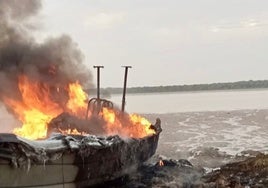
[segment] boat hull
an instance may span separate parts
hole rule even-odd
[[[85,187],[112,180],[120,177],[135,171],[137,167],[152,156],[156,150],[161,129],[160,124],[156,129],[156,134],[139,139],[132,138],[124,140],[117,136],[110,137],[106,138],[93,136],[89,137],[83,137],[59,136],[48,141],[31,141],[25,140],[14,135],[0,134],[0,187],[51,187],[55,188],[62,187]]]

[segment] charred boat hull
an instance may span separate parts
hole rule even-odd
[[[0,187],[66,187],[85,187],[107,181],[112,180],[127,174],[134,170],[140,165],[154,154],[156,150],[161,129],[160,121],[153,126],[157,133],[140,139],[129,138],[125,140],[117,136],[104,137],[92,136],[69,136],[57,135],[47,140],[41,141],[29,141],[11,134],[0,134]]]

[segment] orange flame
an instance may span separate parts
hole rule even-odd
[[[19,79],[18,86],[21,96],[21,100],[17,100],[5,97],[4,101],[14,112],[18,118],[23,124],[21,128],[15,128],[14,131],[15,134],[29,139],[38,139],[47,137],[47,124],[55,117],[64,111],[64,107],[60,106],[57,102],[53,101],[50,87],[46,84],[31,80],[25,76],[20,76]],[[82,91],[81,87],[78,82],[74,83],[70,83],[68,87],[69,99],[67,103],[67,111],[73,113],[77,112],[82,109],[86,108],[86,101],[85,103],[86,94]],[[59,88],[57,88],[57,93],[59,93]],[[81,100],[83,100],[83,105],[81,101]]]
[[[74,114],[79,115],[77,116],[83,117],[86,115],[82,113],[85,112],[85,111],[87,107],[86,103],[87,97],[87,95],[83,90],[81,86],[78,82],[73,83],[69,84],[69,100],[67,104],[67,108]]]
[[[80,132],[76,129],[70,129],[64,130],[60,129],[59,131],[63,134],[68,135],[70,134],[75,135],[89,135],[85,132]]]
[[[164,166],[164,163],[160,158],[159,162],[159,166]]]
[[[126,114],[121,114],[121,112],[114,110],[106,108],[103,108],[102,111],[103,119],[107,122],[106,127],[106,131],[108,135],[119,134],[117,135],[128,137],[140,138],[144,137],[148,135],[155,134],[155,131],[152,129],[150,129],[151,125],[151,123],[146,119],[138,115],[134,114],[130,115]]]
[[[151,123],[145,118],[139,115],[135,114],[131,114],[130,116],[130,120],[135,126],[143,128],[140,130],[138,130],[139,134],[142,134],[141,138],[142,137],[149,135],[155,134],[155,130],[150,128],[151,127]],[[139,132],[142,131],[142,133]]]
[[[84,119],[87,106],[87,95],[83,90],[79,82],[71,83],[66,86],[49,86],[48,84],[35,80],[31,80],[25,76],[20,76],[18,80],[18,85],[20,97],[18,100],[7,96],[4,99],[5,104],[11,109],[12,109],[17,118],[22,122],[22,127],[13,129],[15,134],[29,139],[40,139],[47,137],[47,126],[49,122],[63,112],[67,112]],[[103,108],[99,115],[103,118],[106,123],[104,128],[107,135],[118,135],[128,137],[141,138],[151,134],[155,134],[154,130],[150,128],[152,123],[137,114],[129,115],[120,111],[107,108]],[[77,134],[84,135],[89,133],[80,132],[76,129],[70,129],[66,130],[58,130],[63,134]],[[61,101],[63,97],[65,101]]]
[[[56,115],[62,112],[62,110],[57,103],[54,103],[50,98],[50,90],[47,85],[36,82],[31,82],[26,76],[20,76],[18,86],[21,96],[21,100],[17,100],[6,97],[4,100],[8,106],[12,109],[17,116],[20,121],[23,122],[23,126],[20,128],[15,128],[14,133],[23,137],[31,139],[44,138],[46,137],[47,123]]]
[[[53,117],[52,115],[47,115],[36,109],[31,109],[33,110],[25,110],[22,118],[24,118],[24,122],[22,127],[20,128],[16,128],[14,129],[14,133],[22,137],[29,138],[27,139],[32,139],[45,138],[47,133],[47,126],[46,126]]]

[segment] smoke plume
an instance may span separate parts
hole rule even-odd
[[[41,7],[41,1],[37,0],[0,0],[0,100],[3,101],[5,96],[18,100],[21,98],[18,86],[18,80],[21,75],[25,76],[29,79],[45,84],[52,88],[59,88],[66,85],[71,82],[79,81],[79,83],[85,86],[91,85],[91,76],[88,68],[83,63],[83,56],[78,48],[76,43],[73,42],[69,36],[65,35],[58,38],[50,38],[41,43],[39,43],[30,35],[37,26],[30,22],[38,13],[38,12]],[[56,98],[64,98],[64,91],[62,96]]]

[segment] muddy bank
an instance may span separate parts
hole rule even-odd
[[[248,187],[268,187],[268,158],[267,154],[268,150],[267,139],[268,131],[267,127],[268,123],[268,110],[256,110],[219,111],[175,113],[161,114],[145,114],[146,117],[153,120],[156,116],[161,118],[163,131],[160,137],[157,154],[153,159],[141,167],[138,172],[122,179],[105,185],[104,187],[196,187]],[[170,161],[162,167],[159,166],[159,155],[164,160]],[[173,160],[175,159],[187,159],[185,160]],[[189,162],[185,166],[185,161]],[[161,156],[165,154],[166,158]]]
[[[117,187],[124,188],[131,187],[136,188],[159,187],[178,187],[189,188],[187,187],[196,188],[240,188],[249,187],[268,188],[268,155],[259,154],[254,157],[249,157],[241,161],[224,165],[216,169],[211,169],[209,172],[207,169],[194,166],[188,161],[184,159],[177,160],[171,159],[162,159],[161,162],[157,161],[147,163],[140,167],[137,172],[125,177],[118,179],[115,181],[96,186],[97,188],[108,187],[113,188]]]

